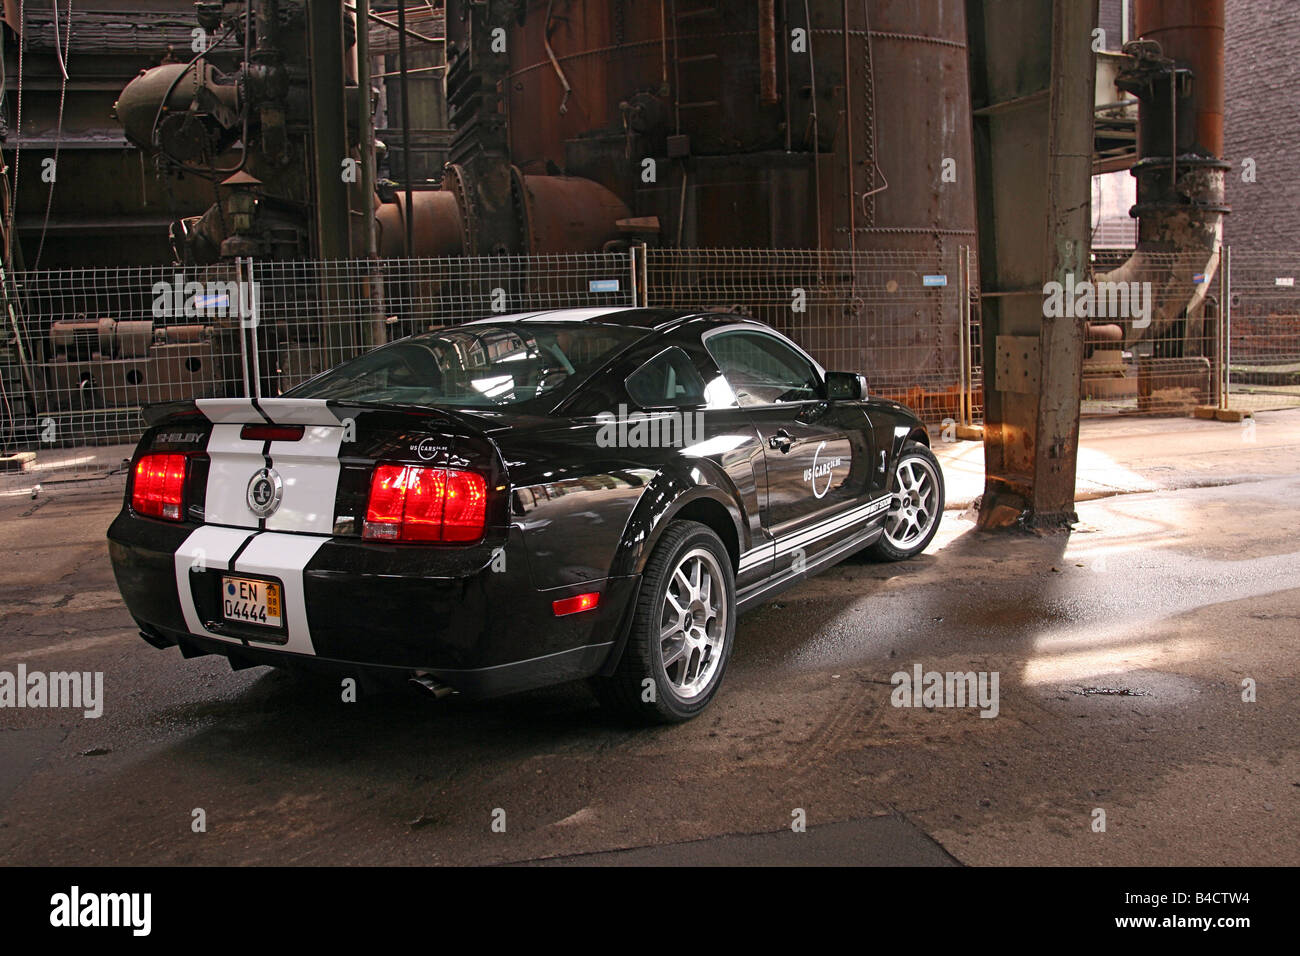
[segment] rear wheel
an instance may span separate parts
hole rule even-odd
[[[721,539],[710,528],[696,522],[682,521],[671,524],[655,547],[644,572],[628,643],[613,676],[594,679],[594,688],[601,703],[622,714],[647,723],[681,722],[695,716],[706,707],[719,688],[733,644],[735,627],[735,581],[730,559]]]
[[[937,459],[929,448],[922,444],[909,441],[904,446],[895,468],[890,507],[885,517],[884,532],[870,549],[870,553],[879,559],[891,561],[906,560],[924,551],[937,532],[944,506],[944,488],[941,469]]]

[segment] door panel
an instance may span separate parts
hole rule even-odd
[[[774,572],[779,575],[795,570],[862,529],[867,516],[853,514],[868,502],[874,468],[870,424],[857,402],[826,402],[821,372],[811,360],[788,341],[761,329],[743,328],[723,331],[705,338],[705,343],[740,405],[755,424],[764,452],[767,479],[762,511],[764,528],[775,537]]]
[[[752,407],[748,409],[764,446],[767,469],[767,493],[763,524],[776,538],[776,571],[780,573],[808,561],[858,531],[864,522],[847,517],[866,501],[872,462],[867,420],[859,406],[843,403],[808,402],[797,406]]]

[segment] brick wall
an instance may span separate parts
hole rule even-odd
[[[1122,46],[1123,35],[1122,24],[1122,0],[1099,0],[1099,9],[1098,26],[1104,30],[1106,35],[1106,49],[1113,51],[1119,51]],[[1130,4],[1130,37],[1132,34],[1132,4]]]
[[[1226,53],[1225,158],[1235,166],[1228,174],[1227,200],[1234,211],[1226,219],[1225,238],[1234,248],[1260,250],[1296,250],[1300,256],[1300,3],[1295,0],[1227,0]],[[1242,183],[1242,159],[1255,159],[1257,182]]]
[[[1300,356],[1300,315],[1283,313],[1257,314],[1235,307],[1231,327],[1232,352],[1234,363],[1255,360],[1263,361],[1284,359],[1294,361]]]

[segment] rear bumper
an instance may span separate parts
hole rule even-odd
[[[465,549],[386,545],[347,539],[176,525],[122,513],[108,531],[110,555],[124,601],[151,644],[178,644],[187,654],[216,653],[229,657],[234,665],[268,664],[351,671],[368,669],[396,676],[426,674],[469,695],[492,696],[589,676],[601,669],[627,629],[639,579],[632,577],[609,578],[540,591],[533,587],[519,530],[499,545]],[[277,632],[223,622],[217,597],[223,573],[260,576],[283,584],[285,628]],[[557,618],[550,607],[555,600],[589,591],[601,592],[599,608]]]

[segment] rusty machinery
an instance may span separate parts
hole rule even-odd
[[[976,238],[964,5],[920,4],[895,0],[680,0],[658,3],[599,0],[529,0],[514,4],[514,18],[504,17],[509,64],[495,78],[503,90],[506,146],[514,166],[531,172],[553,167],[598,182],[627,202],[635,217],[623,230],[652,226],[650,240],[681,248],[749,248],[911,251],[951,264]],[[829,366],[870,369],[874,387],[908,400],[935,417],[957,413],[961,376],[960,311],[936,295],[932,304],[898,308],[899,327],[888,350],[872,350],[863,300],[851,269],[847,275],[808,275],[808,285],[821,285],[846,306],[810,315],[799,324],[800,339]],[[449,55],[463,55],[454,9],[476,5],[448,5]],[[877,299],[920,283],[922,277],[901,275],[871,295]],[[916,381],[952,383],[921,395]],[[454,59],[448,77],[449,100],[457,77]]]
[[[358,94],[355,23],[343,5],[284,0],[197,4],[197,23],[226,47],[144,71],[121,92],[115,109],[130,140],[160,156],[169,172],[210,177],[218,200],[203,214],[173,227],[177,261],[198,264],[244,255],[266,258],[486,255],[593,251],[644,242],[687,248],[740,247],[918,251],[944,257],[975,241],[975,205],[964,5],[877,0],[682,0],[652,4],[623,0],[449,0],[445,5],[447,107],[454,135],[440,185],[401,190],[387,203],[363,192],[359,181],[341,188],[324,145],[360,161],[372,100]],[[912,310],[898,336],[904,347],[882,356],[844,329],[860,325],[855,310],[804,331],[811,347],[828,364],[871,368],[878,383],[903,387],[917,376],[954,383],[946,395],[905,396],[934,410],[957,404],[959,322],[943,313],[935,307]],[[1161,183],[1212,188],[1222,178],[1195,120],[1173,129],[1180,149],[1164,147],[1156,123],[1146,120],[1138,176],[1145,247],[1166,248],[1157,222],[1187,216],[1188,203]],[[1134,48],[1133,86],[1146,112],[1157,110],[1169,71],[1182,113],[1207,85],[1178,78],[1207,66],[1185,61],[1168,35],[1163,63],[1152,46]],[[341,63],[318,53],[340,49]]]
[[[173,253],[178,263],[201,265],[239,256],[280,259],[310,256],[315,191],[309,174],[313,139],[311,78],[308,55],[309,19],[305,3],[286,0],[265,0],[247,3],[195,3],[196,26],[202,31],[201,50],[185,63],[168,63],[143,71],[122,90],[113,108],[127,139],[141,149],[159,154],[164,175],[204,177],[213,183],[216,200],[201,216],[184,219],[173,227]],[[344,152],[333,165],[358,156],[356,82],[345,88],[353,107],[334,121],[351,124]],[[348,35],[339,40],[339,58],[355,41],[350,21]],[[344,62],[344,77],[353,75]],[[230,64],[225,71],[213,61]]]
[[[326,175],[303,175],[311,166],[313,142],[337,135],[343,149],[326,167],[334,180],[343,159],[361,160],[360,117],[371,106],[358,95],[354,20],[342,16],[343,91],[313,91],[311,81],[326,64],[310,64],[310,38],[322,32],[310,20],[326,16],[298,0],[257,0],[249,3],[198,3],[198,23],[210,33],[233,32],[246,51],[240,67],[226,74],[199,57],[188,64],[168,64],[145,71],[123,90],[115,108],[129,139],[144,149],[157,149],[179,170],[216,177],[222,199],[201,216],[182,224],[178,234],[177,260],[201,264],[239,255],[278,259],[328,256],[325,242],[313,242],[313,222],[320,216]],[[347,198],[353,224],[336,251],[359,254],[365,247],[363,209],[374,209],[383,255],[457,255],[591,251],[620,236],[616,223],[629,210],[605,188],[583,178],[527,175],[512,165],[505,146],[504,121],[494,102],[494,66],[503,59],[489,50],[497,19],[514,14],[512,4],[468,4],[469,17],[451,19],[460,54],[451,57],[447,96],[462,126],[441,190],[421,189],[384,204],[360,193],[360,177],[353,177]],[[342,114],[314,112],[312,95],[341,93]],[[404,242],[407,196],[411,197],[414,243],[408,251]],[[237,162],[221,168],[216,158],[237,142]]]
[[[241,256],[289,258],[308,254],[314,186],[304,172],[312,141],[309,119],[310,86],[304,35],[306,5],[271,1],[262,4],[194,3],[194,53],[182,62],[169,62],[141,71],[120,93],[112,109],[128,141],[155,157],[155,167],[167,190],[180,180],[207,180],[214,201],[204,213],[173,222],[170,233],[174,263],[185,266],[228,263]],[[64,441],[124,438],[136,427],[130,410],[145,402],[218,394],[241,379],[238,316],[224,315],[208,323],[118,321],[124,315],[150,315],[153,294],[149,287],[116,289],[100,301],[94,288],[45,288],[43,277],[34,277],[12,297],[25,316],[40,316],[44,299],[76,302],[80,314],[38,329],[24,322],[29,337],[24,375],[36,417],[75,413],[59,431]],[[235,271],[219,266],[208,275],[234,281]]]
[[[373,206],[379,256],[536,254],[607,250],[642,241],[686,248],[739,247],[908,250],[948,256],[975,237],[963,10],[961,5],[919,5],[886,0],[847,4],[841,0],[632,3],[624,0],[453,0],[446,5],[448,115],[455,132],[440,189],[398,190],[392,202],[376,203],[350,188],[346,204],[355,211]],[[302,3],[198,4],[200,23],[214,35],[229,29],[247,52],[241,65],[224,73],[202,59],[147,70],[123,91],[116,108],[129,138],[185,169],[209,170],[222,150],[241,144],[216,185],[222,201],[177,229],[178,259],[201,264],[237,254],[286,258],[329,252],[312,241],[312,216],[323,216],[323,188],[310,195],[311,70]],[[936,306],[915,311],[903,347],[885,358],[829,329],[810,328],[811,345],[825,361],[856,367],[871,363],[878,382],[904,385],[917,369],[953,383],[948,401],[957,401],[957,322]],[[356,116],[370,105],[357,97],[351,27],[345,39],[346,149],[359,157]],[[344,250],[364,250],[364,216],[354,216]],[[852,312],[831,321],[842,330],[862,317]],[[958,172],[955,183],[941,175],[945,160]]]
[[[1152,314],[1149,328],[1096,325],[1089,332],[1094,347],[1115,353],[1144,339],[1151,353],[1137,358],[1139,409],[1160,408],[1189,394],[1196,405],[1217,399],[1211,361],[1217,337],[1206,335],[1207,308],[1217,309],[1223,304],[1208,300],[1220,265],[1223,218],[1230,210],[1225,201],[1225,174],[1230,165],[1223,158],[1225,0],[1137,0],[1134,13],[1137,39],[1124,47],[1130,59],[1115,84],[1139,99],[1138,160],[1131,169],[1137,185],[1137,203],[1130,213],[1139,220],[1136,252],[1115,269],[1097,278],[1111,282],[1152,282]]]

